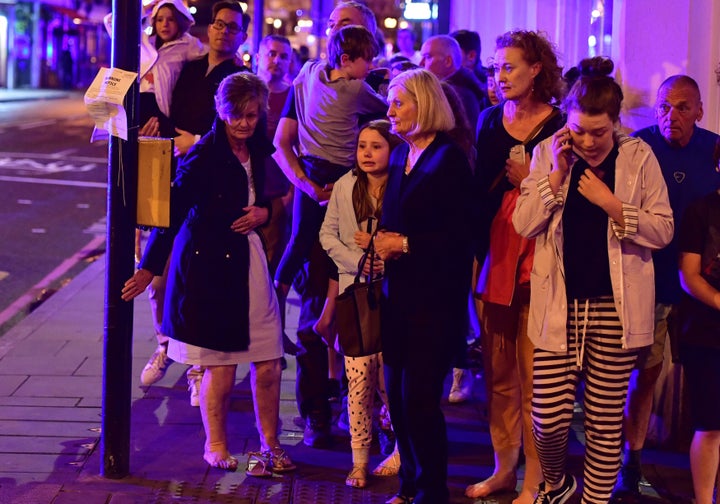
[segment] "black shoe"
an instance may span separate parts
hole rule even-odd
[[[329,448],[332,444],[332,440],[329,422],[310,415],[308,415],[306,419],[306,425],[304,431],[304,436],[303,441],[305,445],[314,448],[322,449]]]
[[[340,381],[336,379],[330,378],[328,381],[328,400],[331,402],[336,402],[340,401],[341,395],[341,386]]]
[[[639,493],[639,486],[642,475],[639,467],[635,466],[623,466],[620,471],[616,486],[616,490],[628,493]]]
[[[640,496],[640,481],[642,477],[640,468],[636,466],[623,466],[620,471],[616,485],[612,493],[610,502],[615,504],[639,502]]]
[[[544,481],[539,484],[539,491],[534,501],[534,504],[563,504],[571,498],[577,487],[577,484],[574,476],[566,474],[561,487],[556,490],[546,490],[546,484]]]

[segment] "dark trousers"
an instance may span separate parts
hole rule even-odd
[[[390,364],[385,363],[384,370],[392,423],[396,436],[401,459],[400,478],[400,494],[407,496],[415,496],[415,504],[446,504],[450,498],[447,483],[448,445],[445,419],[440,406],[444,379],[450,368],[452,357],[451,353],[444,357],[434,352],[421,351],[415,352],[410,350],[404,358],[396,359]]]
[[[328,390],[328,355],[327,346],[319,335],[312,328],[321,314],[327,293],[328,281],[330,277],[329,268],[329,258],[317,241],[311,248],[309,259],[303,266],[295,283],[295,288],[300,296],[301,302],[297,334],[298,352],[296,358],[297,365],[296,396],[298,410],[304,419],[309,415],[322,422],[330,422],[331,412],[327,394]]]
[[[320,421],[329,423],[331,412],[327,396],[328,388],[328,358],[327,347],[320,336],[311,329],[321,314],[327,292],[328,281],[331,275],[337,279],[337,269],[320,245],[318,236],[326,211],[326,206],[319,204],[302,191],[296,190],[294,197],[291,238],[279,264],[275,277],[278,282],[289,285],[297,278],[294,286],[301,298],[301,303],[297,334],[298,338],[296,397],[299,412],[305,418],[309,415]],[[334,182],[349,169],[320,159],[303,157],[300,161],[307,176],[314,182],[322,186]]]

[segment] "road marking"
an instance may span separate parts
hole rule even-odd
[[[38,121],[29,123],[25,123],[19,126],[18,125],[18,129],[23,130],[31,129],[33,128],[51,125],[56,123],[58,121],[56,120],[46,120],[42,121]]]
[[[32,201],[28,199],[20,199],[16,201],[18,202],[16,203],[23,205],[32,205]]]
[[[0,314],[0,326],[9,321],[36,299],[38,293],[48,288],[57,280],[69,271],[73,267],[85,258],[92,251],[96,250],[105,240],[105,235],[97,235],[90,240],[87,244],[70,257],[66,259],[57,267],[4,310]]]
[[[44,228],[32,228],[31,231],[32,234],[46,234],[46,229]]]
[[[0,181],[26,183],[37,184],[56,185],[77,187],[98,188],[107,189],[107,184],[103,182],[75,181],[69,180],[46,179],[40,178],[5,176],[0,176]]]
[[[56,159],[56,154],[35,153],[19,152],[0,152],[0,156],[4,157],[23,158],[46,159],[52,160]],[[107,157],[72,156],[69,160],[76,161],[100,163],[107,163]]]
[[[70,148],[72,149],[67,149],[60,151],[51,154],[51,157],[56,158],[60,158],[68,156],[73,153],[77,152],[78,148]]]

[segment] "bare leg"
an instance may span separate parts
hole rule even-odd
[[[690,450],[690,463],[696,504],[712,504],[715,487],[715,483],[717,478],[720,454],[720,431],[696,431],[693,438]]]
[[[280,388],[281,374],[280,359],[252,363],[250,368],[251,374],[251,383],[256,421],[260,440],[261,450],[265,451],[280,446],[278,435]]]
[[[633,380],[628,394],[627,403],[624,419],[624,431],[626,439],[625,446],[627,450],[642,450],[645,441],[652,409],[655,385],[662,369],[662,363],[649,368],[639,370]]]
[[[209,465],[220,468],[233,470],[237,468],[238,460],[231,456],[227,447],[226,426],[230,395],[235,379],[236,365],[228,366],[210,366],[205,369],[200,390],[200,407],[203,424],[205,430],[206,438],[204,458]]]

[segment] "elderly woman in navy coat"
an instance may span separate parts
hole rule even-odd
[[[172,248],[162,330],[169,338],[168,355],[175,361],[206,367],[200,390],[200,408],[206,435],[204,458],[210,466],[234,470],[239,463],[228,451],[226,435],[227,412],[237,364],[250,362],[252,390],[261,450],[254,457],[248,473],[261,476],[293,469],[293,464],[282,449],[277,438],[282,347],[279,309],[270,278],[262,243],[254,230],[269,220],[269,204],[263,199],[264,161],[273,149],[262,128],[255,128],[267,110],[268,91],[262,79],[246,72],[230,75],[220,83],[215,99],[218,116],[211,131],[200,140],[181,162],[171,191],[172,221],[170,230],[153,232],[138,270],[123,288],[123,299],[128,300],[143,292],[153,276],[161,273]]]
[[[447,472],[447,441],[445,421],[440,405],[444,380],[456,355],[464,348],[467,303],[472,267],[472,250],[468,222],[474,213],[471,207],[471,170],[465,153],[445,134],[454,127],[453,114],[437,78],[424,69],[403,72],[390,82],[388,93],[388,116],[394,131],[406,142],[394,150],[390,159],[390,172],[385,195],[382,228],[375,240],[376,251],[385,262],[385,281],[382,302],[382,339],[387,389],[391,415],[401,457],[400,490],[388,503],[443,504],[448,503]]]

